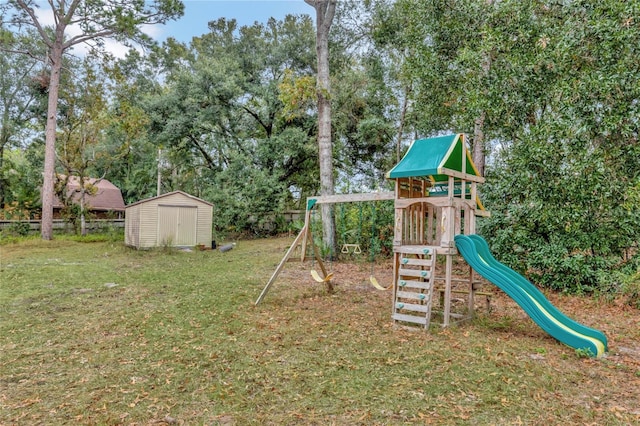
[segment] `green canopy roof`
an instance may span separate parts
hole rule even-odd
[[[392,179],[410,177],[428,177],[433,183],[447,181],[451,171],[463,173],[475,176],[480,176],[471,158],[469,151],[466,146],[463,133],[451,135],[415,140],[401,160],[386,176]]]

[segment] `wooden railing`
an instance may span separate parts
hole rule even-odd
[[[96,231],[103,230],[110,227],[115,228],[124,228],[125,220],[123,219],[94,219],[86,222],[86,228],[90,231]],[[0,220],[0,230],[9,230],[28,225],[30,231],[39,231],[41,228],[41,220],[26,220],[22,221],[18,220]],[[63,229],[70,229],[73,227],[67,221],[60,219],[53,219],[53,228],[58,230]]]

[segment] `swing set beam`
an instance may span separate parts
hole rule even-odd
[[[374,201],[395,200],[395,192],[375,192],[373,193],[340,194],[321,196],[307,198],[307,209],[311,203],[311,209],[314,204],[332,204],[352,202],[365,202]]]

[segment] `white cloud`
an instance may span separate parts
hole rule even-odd
[[[55,23],[54,15],[47,2],[39,2],[40,7],[34,8],[35,15],[42,26],[54,27]],[[104,50],[118,58],[124,58],[131,48],[112,39],[104,39]],[[140,27],[144,33],[155,39],[162,33],[163,29],[158,25],[144,25]],[[72,51],[75,55],[84,56],[90,51],[91,47],[88,43],[73,46]],[[78,24],[68,26],[65,32],[65,37],[70,38],[81,34],[82,32]],[[141,51],[141,47],[135,49]]]
[[[154,39],[157,39],[161,37],[165,31],[166,27],[165,25],[159,24],[149,25],[151,24],[145,24],[140,27],[141,31],[148,35],[149,36]]]

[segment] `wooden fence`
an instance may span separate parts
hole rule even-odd
[[[125,223],[125,219],[94,219],[86,222],[86,229],[90,232],[101,232],[107,229],[124,229]],[[0,220],[0,231],[23,229],[25,230],[28,225],[29,232],[39,232],[41,228],[41,220],[35,220],[22,221],[18,220]],[[72,231],[73,229],[72,225],[61,219],[53,219],[53,226],[54,230],[63,230]]]

